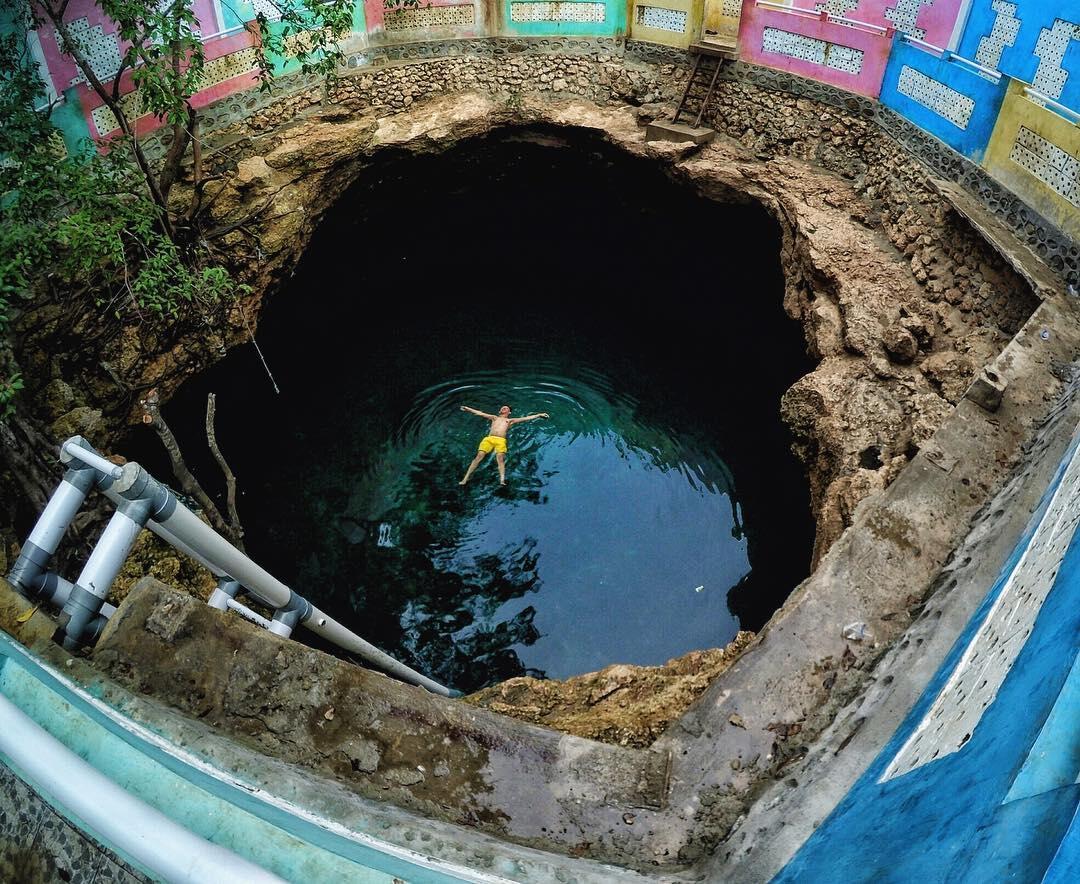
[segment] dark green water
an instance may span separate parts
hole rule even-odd
[[[780,393],[807,369],[799,326],[783,315],[777,229],[761,210],[703,202],[647,164],[617,155],[589,141],[557,142],[517,137],[485,139],[436,158],[395,160],[372,169],[327,218],[293,279],[269,304],[258,339],[282,392],[276,395],[252,347],[244,346],[182,389],[165,411],[196,470],[210,486],[218,480],[200,437],[206,392],[218,392],[219,439],[239,478],[249,553],[271,571],[370,640],[422,670],[467,691],[519,673],[563,677],[618,662],[656,664],[692,649],[723,645],[739,627],[758,628],[807,572],[812,538],[806,486],[778,416]],[[462,403],[492,413],[505,402],[519,415],[546,410],[552,419],[519,425],[509,431],[508,488],[500,489],[493,455],[464,489],[458,483],[488,422],[460,411]],[[147,432],[133,437],[128,450],[163,478],[169,478],[161,453]]]

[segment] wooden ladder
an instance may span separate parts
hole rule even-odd
[[[694,65],[688,79],[681,99],[672,121],[678,123],[681,115],[685,112],[688,118],[695,113],[693,127],[699,128],[706,107],[715,88],[723,58],[712,53],[696,52]]]

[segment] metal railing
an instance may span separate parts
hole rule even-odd
[[[918,47],[938,57],[944,61],[957,64],[967,68],[971,71],[995,83],[1000,81],[1002,74],[999,70],[985,66],[978,62],[956,54],[951,51],[906,34],[898,34],[898,40]]]
[[[115,608],[104,600],[142,528],[147,528],[173,547],[208,568],[219,581],[208,603],[221,611],[232,610],[280,637],[288,638],[299,624],[332,644],[363,659],[399,679],[447,697],[460,694],[419,673],[359,637],[271,575],[188,509],[166,485],[157,481],[137,463],[130,462],[121,467],[105,459],[83,438],[75,435],[62,445],[59,459],[68,469],[35,525],[9,575],[9,582],[24,594],[48,602],[61,609],[55,638],[71,651],[96,639]],[[74,584],[48,570],[59,543],[89,493],[96,489],[117,507]],[[269,620],[235,599],[241,589],[273,613]]]
[[[756,0],[755,6],[787,13],[805,18],[811,18],[877,34],[881,36],[890,36],[895,29],[836,15],[828,12],[789,6],[767,0]]]
[[[1022,90],[1025,98],[1033,103],[1056,113],[1075,125],[1080,125],[1080,113],[1064,105],[1029,85],[1024,85]]]

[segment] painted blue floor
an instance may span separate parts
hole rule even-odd
[[[778,882],[1000,882],[1080,882],[1080,784],[1080,661],[1077,656],[1080,616],[1080,544],[1074,533],[1057,568],[1049,593],[1029,635],[997,693],[962,746],[899,775],[886,776],[890,765],[915,733],[955,670],[1024,554],[1077,448],[1075,440],[1016,549],[942,666],[896,733],[838,806],[773,881]],[[1073,487],[1061,487],[1067,513],[1073,516],[1080,503]],[[1002,643],[1024,640],[1022,634],[1004,637]]]

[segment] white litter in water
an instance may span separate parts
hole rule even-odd
[[[704,589],[704,585],[700,585],[696,587],[694,591],[698,593],[702,592]]]
[[[377,546],[382,547],[393,547],[394,545],[391,535],[392,527],[391,523],[380,523],[378,531]]]

